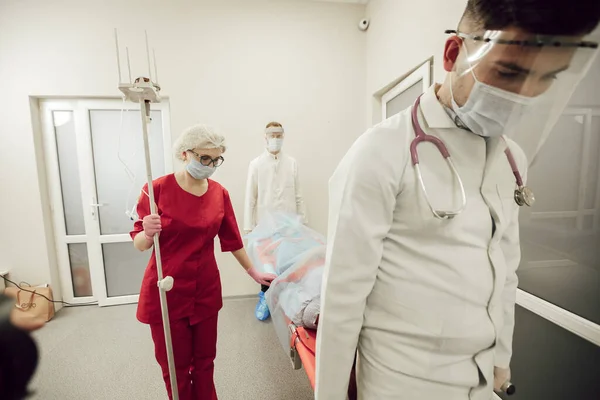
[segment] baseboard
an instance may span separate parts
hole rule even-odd
[[[223,300],[225,301],[244,300],[256,299],[257,297],[257,295],[253,294],[251,295],[243,295],[227,296],[223,296]]]

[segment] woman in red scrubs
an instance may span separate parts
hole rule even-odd
[[[152,248],[154,235],[159,234],[164,275],[174,277],[174,286],[167,296],[179,396],[180,400],[217,400],[213,377],[217,338],[217,317],[222,305],[221,281],[214,253],[214,239],[218,235],[222,252],[232,252],[240,264],[258,284],[269,284],[276,276],[259,272],[252,265],[244,249],[228,191],[215,181],[208,179],[223,160],[222,154],[225,150],[224,138],[206,126],[198,125],[185,130],[175,143],[175,154],[187,166],[182,171],[153,180],[153,186],[158,215],[151,215],[146,185],[143,190],[137,206],[139,220],[135,222],[131,235],[138,250],[143,251]],[[152,337],[155,344],[155,356],[162,369],[164,381],[171,399],[171,388],[157,282],[156,260],[153,253],[146,269],[140,293],[137,315],[138,321],[150,325]]]

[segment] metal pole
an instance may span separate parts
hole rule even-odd
[[[147,54],[147,59],[149,71],[149,75],[150,81],[153,81],[152,74],[152,70],[150,60],[150,55],[148,39],[147,31],[145,31],[146,46]]]
[[[128,47],[126,47],[127,62],[128,68],[129,80],[130,84],[133,83],[132,80],[131,74],[130,59],[129,54]]]
[[[172,400],[179,400],[175,365],[174,360],[169,317],[167,302],[166,291],[162,288],[163,274],[161,256],[159,242],[159,235],[154,235],[154,250],[156,261],[161,308],[168,362],[172,396]],[[154,197],[149,144],[147,123],[150,116],[150,105],[149,101],[140,100],[145,155],[145,159],[147,176],[149,201],[151,214],[157,213]]]
[[[116,27],[114,31],[115,36],[116,50],[117,61],[118,67],[119,80],[118,82],[120,85],[121,81],[121,72],[120,57],[119,52],[118,35]]]

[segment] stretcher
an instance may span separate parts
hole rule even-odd
[[[281,285],[290,282],[298,281],[313,264],[304,264],[302,267],[286,276],[280,276],[271,289],[267,293],[268,302],[271,309],[271,315],[274,327],[281,344],[284,350],[289,350],[290,361],[294,370],[304,369],[312,387],[315,388],[316,356],[316,347],[317,331],[313,329],[309,329],[294,323],[284,311],[279,302],[277,289],[276,285]]]
[[[312,387],[315,388],[316,358],[316,342],[317,332],[311,329],[307,329],[303,327],[298,327],[290,321],[288,326],[290,333],[290,339],[289,343],[290,349],[290,358],[292,365],[295,370],[300,370],[303,366]]]
[[[291,365],[294,370],[304,369],[313,390],[316,384],[316,370],[317,330],[308,328],[294,324],[285,314],[280,307],[275,310],[272,310],[272,316],[273,324],[279,339],[285,351],[289,354]],[[357,392],[355,374],[355,367],[353,366],[349,379],[348,400],[357,400]]]
[[[317,332],[316,328],[319,313],[322,273],[325,261],[326,242],[323,236],[302,224],[297,216],[279,212],[266,214],[253,232],[248,237],[248,252],[253,264],[262,271],[278,275],[266,293],[266,300],[270,310],[275,331],[283,348],[289,355],[292,366],[295,370],[304,369],[312,387],[315,389]],[[353,369],[352,375],[349,379],[349,400],[356,400],[356,388]]]
[[[292,366],[295,370],[299,370],[303,368],[313,389],[315,388],[316,362],[316,347],[317,331],[315,330],[297,326],[288,319],[289,339],[289,353]],[[357,393],[355,371],[356,359],[349,379],[348,400],[357,400]]]
[[[288,352],[293,370],[299,370],[303,368],[313,389],[315,388],[316,380],[316,365],[317,333],[317,329],[311,329],[295,324],[285,313],[276,298],[276,292],[271,297],[268,291],[266,296],[270,298],[270,305],[278,305],[271,309],[273,324],[279,339],[284,349]],[[306,262],[292,272],[280,277],[276,284],[283,284],[286,282],[297,282],[310,271],[318,267],[318,263],[312,262]],[[355,370],[353,366],[351,375],[349,378],[349,387],[348,396],[349,400],[355,400],[357,397],[356,393]],[[318,325],[318,316],[316,322]]]

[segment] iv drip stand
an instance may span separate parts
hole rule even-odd
[[[146,37],[146,48],[149,66],[149,78],[141,77],[132,82],[128,48],[127,52],[127,60],[129,71],[130,83],[121,83],[121,73],[117,32],[115,28],[115,39],[117,50],[117,58],[119,78],[119,89],[124,95],[127,100],[139,103],[140,107],[147,179],[150,214],[157,214],[157,206],[155,202],[149,143],[148,125],[150,121],[150,103],[160,103],[160,86],[152,81],[152,72],[150,64],[150,60],[147,33]],[[173,287],[173,278],[169,276],[163,278],[162,262],[160,249],[159,234],[153,236],[154,252],[158,279],[157,284],[159,292],[169,372],[172,396],[172,400],[179,400],[179,396],[174,358],[166,292],[170,291]],[[157,77],[156,60],[155,62],[155,78]]]
[[[166,347],[169,369],[169,373],[172,391],[172,396],[173,400],[179,400],[178,391],[171,335],[170,323],[167,302],[166,292],[172,289],[173,283],[172,277],[168,276],[163,279],[163,273],[159,239],[159,234],[155,234],[153,239],[158,279],[158,284]],[[156,203],[155,205],[154,195],[148,134],[148,124],[150,117],[150,103],[148,100],[142,101],[141,99],[140,105],[142,120],[143,136],[149,200],[151,214],[157,214]]]

